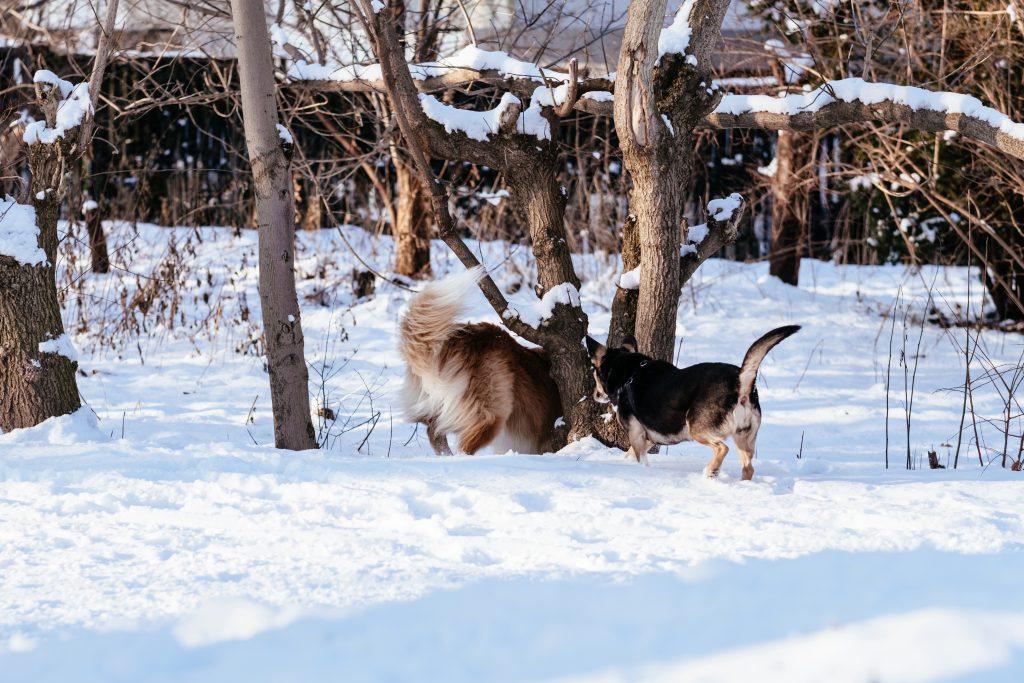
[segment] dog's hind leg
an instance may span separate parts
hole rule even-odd
[[[448,443],[447,434],[437,430],[437,425],[435,420],[431,418],[426,421],[427,437],[436,455],[443,456],[451,456],[452,452]]]
[[[493,441],[505,425],[505,421],[502,417],[491,414],[481,414],[470,428],[459,434],[459,449],[466,454],[473,455],[477,451]]]
[[[646,431],[640,423],[634,418],[629,420],[628,431],[628,437],[630,444],[630,448],[625,455],[626,459],[634,458],[637,462],[649,467],[647,454],[653,444],[647,437]]]
[[[733,438],[737,449],[741,464],[742,480],[751,480],[754,473],[752,462],[755,452],[755,440],[756,434],[752,437],[747,434],[736,433]]]
[[[693,435],[694,440],[702,444],[710,447],[713,451],[713,456],[704,470],[704,475],[709,478],[717,477],[725,457],[729,450],[725,443],[720,440],[715,439],[702,435]]]

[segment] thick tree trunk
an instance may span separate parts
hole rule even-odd
[[[9,256],[0,255],[0,427],[3,431],[34,426],[47,419],[77,411],[81,406],[76,380],[77,361],[61,353],[59,347],[42,352],[39,344],[61,338],[64,334],[56,287],[54,264],[57,258],[57,223],[63,191],[62,182],[68,159],[75,160],[79,129],[71,128],[51,144],[36,142],[29,146],[30,183],[29,194],[33,202],[36,226],[39,230],[38,245],[45,254],[46,263],[28,266]],[[60,89],[54,85],[36,83],[38,103],[49,127],[53,127],[61,97]]]
[[[811,149],[811,136],[806,133],[791,131],[779,131],[776,149],[776,170],[772,180],[772,235],[770,253],[770,274],[791,285],[798,285],[800,261],[804,250],[806,209],[807,203],[806,190],[800,180],[799,172],[808,162]]]
[[[507,176],[513,199],[525,211],[538,271],[538,297],[562,284],[568,284],[579,290],[580,282],[573,266],[565,235],[564,218],[566,195],[556,176],[555,157],[538,153],[533,164]],[[587,333],[587,317],[578,307],[559,304],[555,306],[554,315],[544,324],[543,345],[551,360],[551,375],[559,389],[565,422],[568,427],[567,440],[574,441],[594,433],[599,407],[591,398],[593,389],[589,360],[582,340]],[[560,448],[564,443],[553,444]]]
[[[427,278],[431,276],[430,251],[430,233],[432,225],[432,214],[428,199],[423,192],[416,169],[401,158],[400,154],[393,153],[392,157],[396,174],[396,221],[392,228],[395,241],[395,273],[412,278]]]
[[[681,239],[682,197],[682,183],[689,185],[691,164],[678,164],[674,169],[664,154],[665,148],[660,146],[654,155],[637,155],[633,158],[630,170],[633,178],[633,187],[630,193],[630,210],[637,220],[641,270],[640,287],[637,303],[636,336],[641,351],[655,358],[671,362],[675,344],[676,319],[681,289],[679,259]]]
[[[690,30],[686,55],[668,50],[662,56],[659,42],[666,9],[666,0],[635,0],[630,4],[620,52],[618,74],[614,88],[614,121],[625,164],[634,185],[630,193],[630,214],[635,216],[640,247],[640,287],[637,301],[636,336],[641,352],[671,362],[674,348],[676,318],[681,286],[680,245],[685,237],[684,198],[692,182],[695,130],[721,97],[707,85],[712,81],[710,53],[720,37],[721,25],[729,0],[697,0],[685,21]]]
[[[291,184],[290,160],[285,153],[285,144],[278,132],[278,114],[271,47],[262,1],[258,0],[231,0],[235,33],[245,135],[253,176],[259,239],[259,285],[274,422],[276,447],[296,450],[316,448],[315,435],[310,416],[307,369],[304,356],[304,342],[294,276],[294,202]]]
[[[681,180],[688,182],[689,176],[674,172],[671,166],[672,135],[659,111],[654,84],[654,68],[658,53],[658,42],[666,5],[665,0],[631,3],[620,53],[618,77],[615,84],[614,121],[622,149],[624,162],[632,180],[630,195],[630,214],[635,219],[640,252],[641,275],[637,306],[635,329],[640,351],[653,357],[670,361],[674,344],[675,320],[680,288],[679,271],[680,220],[682,213],[679,186]]]
[[[35,203],[41,245],[47,256],[47,264],[26,267],[9,257],[0,256],[0,430],[7,432],[14,429],[34,426],[51,417],[72,413],[81,407],[76,380],[77,361],[56,353],[41,353],[39,343],[60,338],[64,332],[56,290],[55,275],[58,201],[54,193],[47,193],[47,199]]]

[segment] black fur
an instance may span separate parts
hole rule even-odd
[[[642,462],[651,444],[673,444],[691,438],[710,446],[717,452],[727,449],[721,441],[732,435],[743,453],[752,453],[761,414],[758,393],[752,380],[764,355],[779,342],[799,330],[799,326],[788,326],[773,330],[756,341],[747,353],[743,366],[754,375],[748,375],[749,393],[742,379],[740,366],[724,363],[699,363],[682,369],[636,352],[635,341],[622,347],[608,349],[588,336],[586,341],[599,387],[615,407],[619,421],[629,432],[634,457]],[[738,406],[749,404],[749,420],[730,420]],[[752,466],[745,462],[743,476],[752,475]],[[717,474],[717,468],[712,467],[711,475]]]

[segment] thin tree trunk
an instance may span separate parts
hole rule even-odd
[[[798,171],[805,167],[811,147],[810,134],[796,131],[779,131],[776,147],[776,170],[772,180],[772,234],[770,254],[770,274],[779,278],[784,282],[794,286],[798,284],[800,263],[804,248],[805,227],[804,222],[807,204],[806,189],[800,180]]]
[[[278,130],[278,114],[271,47],[262,0],[231,0],[231,7],[235,33],[244,126],[248,153],[252,169],[259,238],[259,285],[274,422],[275,444],[278,448],[297,450],[316,448],[315,435],[310,416],[307,369],[304,356],[304,342],[294,276],[294,224],[295,210],[291,182],[290,160]]]
[[[54,265],[57,260],[57,221],[65,187],[62,182],[67,164],[78,162],[78,128],[71,128],[51,144],[37,142],[29,146],[28,154],[31,176],[29,187],[39,234],[38,242],[46,257],[46,263],[26,266],[10,256],[0,255],[0,430],[6,431],[34,426],[51,417],[72,413],[81,407],[76,379],[77,361],[61,353],[40,350],[40,343],[61,338],[64,334],[56,286]],[[60,88],[46,83],[36,83],[37,100],[48,127],[54,127],[57,109],[61,102]]]
[[[97,202],[91,205],[87,204],[83,209],[90,245],[93,272],[99,274],[109,273],[110,263],[106,238],[102,224],[102,215]]]
[[[609,348],[620,346],[626,337],[636,335],[636,322],[638,295],[638,290],[618,288],[613,298],[607,343]],[[640,247],[635,216],[629,215],[624,223],[622,231],[622,243],[620,249],[623,273],[629,272],[640,266]]]
[[[91,104],[94,112],[98,105],[103,78],[112,49],[113,35],[118,10],[119,0],[107,0],[107,4],[104,23],[101,28],[95,57],[89,83]],[[100,193],[96,192],[93,198],[97,205],[91,212],[94,216],[85,215],[89,240],[93,272],[99,274],[108,273],[110,263],[107,243],[102,225],[102,210],[99,204],[102,200]],[[75,182],[69,208],[69,216],[72,221],[77,220],[82,204],[82,179],[81,174],[90,172],[92,164],[92,146],[95,121],[93,116],[86,120],[81,126],[81,136],[83,155],[81,163],[76,165]],[[94,189],[96,184],[93,180]]]
[[[395,270],[397,274],[413,278],[427,278],[431,275],[430,252],[430,233],[432,225],[432,215],[428,199],[424,194],[416,170],[401,157],[393,147],[392,158],[396,175],[396,222],[393,226],[393,233],[395,241]]]

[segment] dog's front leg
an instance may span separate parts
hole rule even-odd
[[[447,434],[438,432],[436,422],[432,419],[428,419],[426,423],[428,439],[436,455],[443,456],[451,456],[452,452],[448,443]]]

